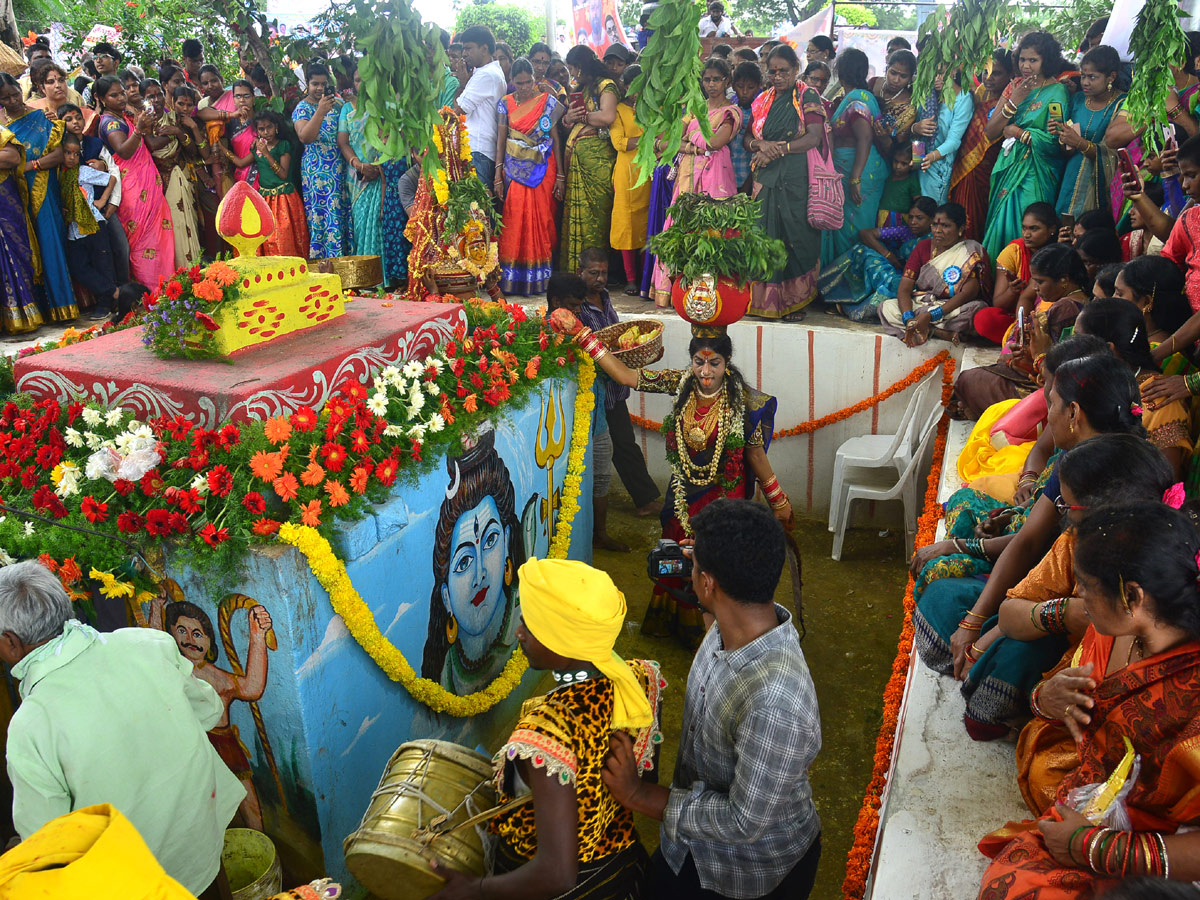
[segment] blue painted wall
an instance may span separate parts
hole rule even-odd
[[[271,753],[269,762],[250,703],[234,700],[229,713],[249,756],[267,830],[289,866],[302,876],[322,871],[345,880],[342,840],[357,828],[390,755],[405,741],[429,736],[494,749],[541,676],[528,672],[519,690],[489,713],[468,720],[434,714],[388,678],[353,640],[302,557],[291,548],[275,546],[251,553],[239,592],[262,604],[271,615],[278,649],[269,652],[267,686],[257,705]],[[549,543],[545,504],[552,475],[555,499],[560,495],[567,468],[576,386],[574,380],[547,380],[525,405],[493,421],[491,435],[479,434],[484,447],[490,439],[511,483],[511,502],[487,498],[459,520],[448,583],[459,586],[436,594],[433,557],[439,519],[448,494],[467,496],[473,461],[487,456],[494,483],[497,460],[479,449],[398,488],[372,515],[346,526],[335,544],[354,585],[371,610],[380,629],[420,674],[427,643],[447,649],[444,596],[461,614],[449,630],[456,633],[454,647],[468,646],[473,620],[487,619],[494,638],[491,669],[475,676],[485,681],[507,659],[518,615],[515,567],[524,556],[545,556]],[[571,538],[571,558],[591,561],[592,508],[590,453]],[[204,597],[200,572],[168,569],[185,594],[217,622],[221,597]],[[244,666],[249,639],[249,615],[239,610],[227,616],[232,645]],[[497,554],[505,544],[509,549],[511,584],[507,592],[497,586]],[[490,568],[471,582],[471,569],[490,561]],[[540,451],[548,444],[559,453],[551,462]],[[513,515],[495,522],[501,506],[512,508]],[[231,669],[224,648],[215,665]],[[551,397],[555,422],[548,425],[546,409]],[[430,614],[438,618],[430,635]],[[486,612],[496,602],[495,618]]]

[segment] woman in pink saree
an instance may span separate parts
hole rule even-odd
[[[170,210],[164,195],[162,181],[144,136],[153,129],[153,115],[145,113],[136,121],[127,115],[125,92],[119,78],[105,75],[95,82],[94,93],[101,105],[99,136],[111,151],[121,171],[122,195],[117,214],[126,232],[131,251],[130,268],[133,279],[153,289],[161,279],[168,278],[174,273],[174,236]]]
[[[736,101],[730,101],[727,94],[731,81],[730,67],[722,58],[712,58],[707,61],[702,77],[702,87],[707,98],[708,118],[712,133],[712,140],[705,139],[698,119],[690,117],[686,124],[681,149],[676,161],[672,204],[685,193],[702,193],[717,199],[729,197],[737,192],[738,185],[728,145],[740,131],[742,112]],[[672,276],[659,261],[655,262],[651,297],[658,307],[669,307],[671,303]],[[672,219],[668,215],[663,228],[671,227]]]

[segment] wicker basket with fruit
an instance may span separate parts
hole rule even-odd
[[[600,330],[596,334],[613,355],[628,367],[637,369],[650,365],[662,358],[663,354],[662,338],[663,324],[659,320],[625,320]]]

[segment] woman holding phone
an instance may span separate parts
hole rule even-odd
[[[1056,136],[1063,151],[1069,155],[1056,205],[1059,216],[1077,218],[1088,210],[1109,207],[1109,186],[1114,176],[1116,153],[1105,145],[1104,138],[1113,117],[1124,95],[1116,86],[1120,63],[1118,52],[1110,47],[1102,45],[1089,51],[1083,58],[1080,68],[1081,91],[1072,98],[1068,121],[1056,118],[1052,110],[1047,124],[1048,132]]]
[[[1056,79],[1066,66],[1058,41],[1047,32],[1032,32],[1021,39],[1016,54],[1020,77],[1009,85],[985,129],[989,139],[1003,138],[1002,150],[992,174],[987,222],[983,243],[990,259],[995,259],[1007,244],[1020,235],[1023,212],[1033,202],[1053,202],[1057,198],[1064,165],[1064,158],[1058,140],[1048,129],[1051,108],[1056,104],[1061,115],[1068,105],[1068,90]]]
[[[328,68],[321,64],[313,63],[306,68],[307,97],[296,106],[292,116],[298,138],[305,145],[301,163],[303,197],[308,221],[311,259],[331,258],[343,255],[348,249],[348,215],[344,204],[346,165],[337,142],[338,126],[342,102],[334,93]]]

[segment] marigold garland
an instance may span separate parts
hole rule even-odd
[[[819,418],[800,423],[791,428],[778,431],[773,434],[773,440],[813,432],[849,418],[875,406],[916,384],[928,374],[940,366],[944,366],[950,355],[948,351],[942,350],[935,356],[925,361],[912,370],[909,374],[881,392],[852,405]],[[646,430],[661,431],[664,423],[631,414],[630,418],[633,424]]]
[[[328,541],[313,527],[288,522],[279,527],[279,539],[296,548],[306,559],[314,575],[329,595],[332,608],[343,620],[354,639],[391,680],[399,682],[414,699],[437,712],[459,717],[475,716],[488,711],[514,691],[529,665],[519,647],[497,677],[483,690],[464,696],[453,694],[431,679],[419,677],[399,649],[382,634],[369,608],[353,586],[344,563],[337,557]],[[548,558],[566,558],[569,550],[572,523],[579,509],[578,500],[585,471],[585,458],[590,436],[591,417],[595,401],[592,387],[596,373],[589,357],[581,357],[574,413],[575,417],[556,534],[548,550]]]
[[[879,811],[882,794],[888,782],[901,702],[903,698],[913,645],[914,580],[910,575],[903,601],[903,622],[896,655],[883,696],[882,724],[877,739],[872,772],[854,830],[854,841],[848,856],[846,874],[843,884],[843,900],[860,900],[864,897],[880,822]],[[914,546],[919,549],[934,541],[938,522],[943,513],[938,494],[949,422],[944,414],[939,423],[925,494],[923,510],[918,522]],[[948,404],[953,388],[953,376],[956,366],[954,359],[944,352],[939,355],[943,371],[942,405]]]

